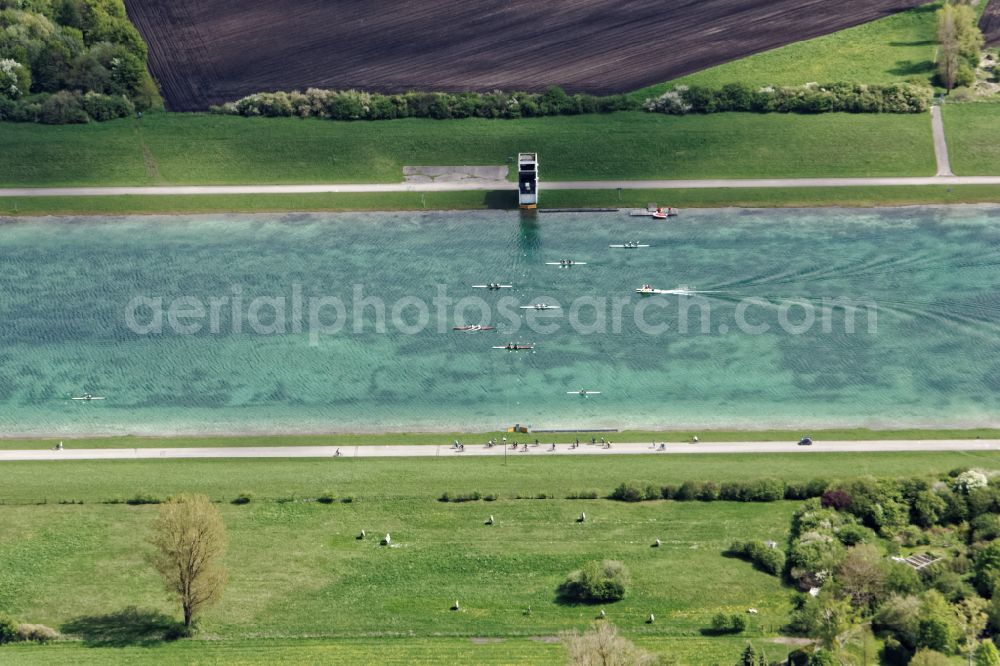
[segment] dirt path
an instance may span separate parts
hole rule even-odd
[[[516,451],[499,446],[488,448],[481,444],[468,443],[462,452],[447,445],[380,445],[349,447],[315,446],[180,448],[94,449],[73,449],[72,444],[63,450],[18,450],[0,451],[0,461],[30,461],[140,459],[195,458],[337,458],[434,457],[521,457],[566,456],[707,454],[830,453],[941,451],[1000,451],[1000,440],[870,440],[817,442],[810,446],[798,446],[793,442],[742,442],[686,444],[666,444],[662,452],[651,443],[614,443],[609,450],[598,445],[582,444],[574,450],[566,444],[560,445],[553,451],[544,442],[538,446],[528,446],[526,451]]]
[[[937,169],[936,176],[941,177],[950,177],[955,175],[951,170],[944,128],[941,113],[941,108],[938,104],[931,107],[931,116],[934,146]]]

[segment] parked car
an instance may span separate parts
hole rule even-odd
[[[807,436],[802,438],[798,441],[798,445],[813,445],[813,440],[809,437]]]

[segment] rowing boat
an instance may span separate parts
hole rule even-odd
[[[491,326],[475,325],[465,325],[461,326],[456,326],[451,329],[457,331],[471,332],[484,331],[491,331],[495,328]]]
[[[569,395],[598,395],[602,393],[599,391],[590,391],[583,390],[579,391],[567,391],[566,393]]]
[[[101,400],[105,400],[105,397],[97,396],[93,396],[89,394],[84,395],[79,397],[71,397],[72,400],[84,401]]]
[[[533,350],[535,346],[531,345],[515,345],[511,346],[505,345],[500,346],[492,346],[493,349],[513,351],[528,350]]]
[[[492,285],[472,285],[472,288],[500,289],[512,288],[512,285],[499,284],[501,285],[490,286]]]
[[[643,248],[647,248],[651,246],[647,244],[611,244],[608,248],[621,248],[628,249]]]
[[[541,310],[560,309],[560,307],[558,306],[543,304],[539,304],[535,305],[525,306],[520,306],[520,309],[529,310]]]
[[[563,266],[587,265],[586,262],[580,262],[572,261],[568,263],[564,262],[546,262],[546,265]]]

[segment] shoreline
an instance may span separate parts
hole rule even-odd
[[[132,195],[46,197],[42,196],[0,197],[0,217],[21,218],[45,216],[124,215],[169,215],[221,213],[451,211],[474,210],[517,210],[516,193],[509,190],[467,190],[432,192],[257,194]],[[736,187],[659,189],[585,189],[543,190],[541,209],[583,207],[645,208],[650,201],[679,208],[870,208],[939,205],[976,205],[1000,203],[1000,185],[903,185],[761,188]]]
[[[817,441],[948,440],[1000,440],[1000,428],[934,428],[886,429],[846,428],[806,429],[799,430],[732,430],[718,429],[696,430],[640,430],[507,433],[503,431],[471,431],[283,434],[265,435],[218,434],[185,436],[138,436],[134,435],[92,436],[41,435],[24,437],[5,435],[0,438],[0,450],[15,450],[21,448],[50,448],[55,441],[67,441],[90,448],[138,448],[273,447],[336,446],[350,447],[373,446],[448,445],[455,441],[477,445],[491,439],[500,439],[506,436],[509,440],[563,444],[604,437],[612,441],[627,442],[661,441],[671,443],[690,442],[696,435],[701,443],[755,442],[797,442],[800,437],[807,435]]]

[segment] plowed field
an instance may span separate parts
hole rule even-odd
[[[256,91],[310,87],[361,88],[386,92],[413,89],[439,90],[540,89],[556,83],[571,91],[606,93],[632,90],[784,44],[833,32],[921,4],[921,0],[636,0],[626,2],[607,0],[477,0],[473,2],[454,0],[296,0],[124,0],[129,14],[149,44],[151,70],[162,86],[169,109],[194,111]]]

